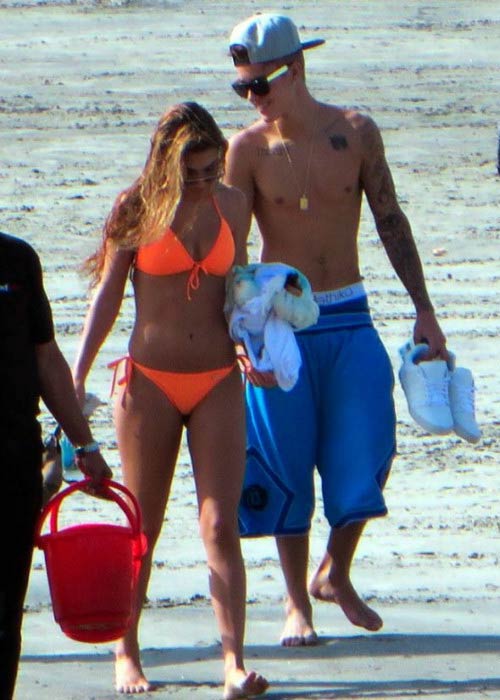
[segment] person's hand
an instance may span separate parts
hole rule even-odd
[[[76,463],[81,472],[90,479],[89,487],[97,493],[104,478],[111,479],[113,475],[111,470],[98,449],[96,451],[87,453],[82,456],[76,456]]]
[[[254,368],[246,352],[240,348],[236,348],[239,350],[237,354],[237,359],[241,370],[250,383],[256,387],[265,388],[272,388],[278,385],[273,371],[259,371]]]
[[[429,346],[429,350],[423,359],[427,360],[440,359],[447,361],[449,360],[449,354],[446,345],[446,338],[440,327],[433,311],[430,310],[418,311],[413,334],[415,344],[425,343]]]
[[[246,374],[249,382],[254,386],[262,388],[272,388],[278,386],[277,381],[274,372],[270,371],[258,371],[253,368],[251,368]]]

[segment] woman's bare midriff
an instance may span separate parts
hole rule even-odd
[[[225,288],[225,278],[208,276],[201,272],[199,289],[190,289],[191,300],[187,295],[187,272],[158,278],[136,271],[134,282],[135,286],[136,318],[129,345],[129,352],[134,360],[151,368],[169,371],[192,372],[209,370],[229,365],[235,360],[235,348],[228,334],[227,322],[222,311],[224,302]]]

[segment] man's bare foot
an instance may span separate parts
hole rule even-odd
[[[227,674],[224,689],[223,700],[234,700],[242,698],[247,698],[257,696],[263,694],[269,686],[268,681],[262,676],[253,671],[248,673],[240,669],[235,669]]]
[[[138,694],[148,692],[152,687],[145,677],[139,660],[124,653],[122,654],[116,654],[115,665],[115,687],[117,692],[122,693]]]
[[[308,615],[287,603],[286,610],[286,619],[284,628],[280,640],[281,645],[286,647],[311,646],[318,644],[318,637],[312,625],[312,611],[310,610]]]
[[[372,609],[360,598],[349,579],[343,580],[339,582],[334,582],[331,577],[318,570],[314,576],[310,584],[309,589],[310,594],[318,600],[326,602],[333,602],[339,605],[350,622],[354,625],[365,628],[369,631],[377,631],[382,627],[383,621],[377,613]]]

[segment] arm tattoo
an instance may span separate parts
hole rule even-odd
[[[378,130],[372,122],[368,121],[362,137],[365,158],[362,170],[362,183],[374,217],[378,233],[393,267],[409,294],[417,310],[432,310],[432,305],[428,295],[421,262],[408,219],[400,208],[390,170],[385,158],[383,142]]]
[[[377,229],[392,266],[408,292],[417,310],[432,310],[432,305],[427,292],[422,266],[416,245],[411,232],[411,228],[407,218],[399,207],[376,221]]]

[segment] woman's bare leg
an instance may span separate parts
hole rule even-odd
[[[182,431],[182,421],[179,414],[155,385],[135,370],[128,390],[119,395],[115,407],[115,421],[124,482],[138,500],[142,513],[143,530],[147,538],[148,550],[143,560],[136,593],[131,625],[125,636],[116,643],[115,677],[116,691],[123,693],[143,693],[151,689],[141,666],[138,632],[140,618],[150,576],[153,551],[161,529],[179,448]]]
[[[221,637],[225,674],[224,698],[228,699],[249,697],[263,693],[268,686],[267,680],[254,672],[247,673],[244,664],[243,653],[246,595],[245,573],[237,522],[237,510],[241,492],[245,460],[245,434],[243,397],[239,372],[235,371],[214,388],[193,413],[188,424],[188,439],[195,477],[200,517],[200,528],[207,555],[212,603]]]

